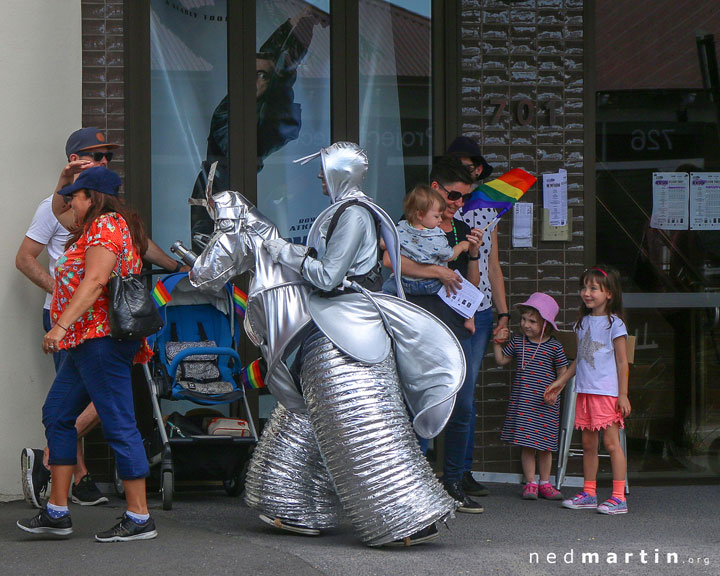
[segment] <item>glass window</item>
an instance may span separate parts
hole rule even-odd
[[[227,93],[227,40],[225,0],[208,0],[204,2],[167,2],[163,0],[150,0],[151,62],[151,99],[152,121],[151,128],[153,241],[166,250],[177,239],[189,246],[190,234],[190,213],[187,202],[196,181],[203,182],[198,171],[210,153],[208,142],[210,119]]]
[[[404,194],[417,183],[427,181],[431,158],[431,0],[395,0],[391,1],[359,0],[359,70],[360,145],[367,150],[370,162],[365,191],[371,196],[396,220],[401,214]]]
[[[322,195],[317,173],[312,167],[293,164],[293,160],[309,155],[330,144],[330,31],[329,0],[316,0],[308,2],[257,0],[256,5],[258,164],[257,162],[258,208],[278,226],[281,234],[296,243],[304,243],[313,220],[328,204],[327,198]]]
[[[651,225],[651,214],[660,206],[653,198],[653,174],[659,172],[700,173],[720,171],[717,47],[705,30],[720,30],[720,10],[716,2],[700,0],[680,4],[667,0],[597,0],[596,5],[597,118],[596,141],[597,259],[621,270],[629,331],[638,336],[635,366],[631,369],[630,398],[634,410],[627,424],[630,473],[646,477],[670,475],[674,472],[702,476],[717,475],[720,465],[720,336],[717,318],[720,302],[720,229],[698,230],[685,225],[680,229],[665,229]]]

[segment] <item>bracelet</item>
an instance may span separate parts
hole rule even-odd
[[[58,322],[57,321],[55,325],[58,326],[67,332],[68,330],[69,329]]]
[[[476,261],[480,259],[480,257],[479,255],[474,257],[468,254],[467,259],[470,261]]]
[[[183,265],[181,262],[177,261],[176,260],[176,265],[174,271],[175,273],[179,272]]]
[[[511,314],[508,312],[504,312],[506,313],[498,313],[497,317],[498,319],[499,320],[504,317],[508,318],[509,319],[511,318]]]

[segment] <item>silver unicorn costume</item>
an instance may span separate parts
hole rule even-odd
[[[405,538],[451,515],[457,505],[441,487],[418,447],[405,406],[412,412],[414,429],[423,437],[434,437],[447,422],[464,375],[464,360],[458,341],[440,321],[409,303],[392,296],[369,293],[347,278],[360,277],[377,265],[376,217],[380,222],[384,240],[393,257],[397,257],[397,235],[391,219],[361,191],[360,185],[368,166],[366,156],[355,144],[337,143],[319,152],[332,205],[317,217],[307,242],[315,251],[285,242],[258,212],[238,193],[224,192],[208,199],[215,207],[216,228],[213,239],[195,264],[190,278],[198,287],[227,279],[227,275],[243,271],[217,262],[221,252],[234,253],[237,261],[254,252],[254,276],[250,286],[246,328],[269,362],[266,382],[281,404],[267,425],[251,463],[245,490],[248,505],[269,516],[309,527],[324,528],[337,523],[336,493],[346,514],[366,544],[374,546]],[[302,342],[301,398],[286,364]],[[350,198],[363,203],[345,208],[329,243],[325,239],[334,212]],[[240,224],[234,228],[227,217],[232,212],[222,206],[240,207]],[[291,312],[281,299],[289,297],[297,308]],[[258,250],[257,238],[262,238],[265,250]],[[268,259],[277,264],[274,272]]]

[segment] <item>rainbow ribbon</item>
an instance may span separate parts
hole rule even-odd
[[[242,373],[242,380],[245,387],[249,389],[258,389],[263,388],[266,386],[264,382],[260,365],[261,359],[257,359],[245,368]]]
[[[236,314],[241,318],[245,317],[247,306],[247,294],[241,290],[237,286],[233,286],[233,290],[232,297]]]

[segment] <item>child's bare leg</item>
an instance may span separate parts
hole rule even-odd
[[[552,452],[539,450],[538,449],[537,454],[539,474],[539,478],[541,482],[548,482],[550,477],[551,470],[552,464]]]
[[[472,334],[476,333],[475,332],[475,324],[474,317],[470,318],[469,318],[464,321],[464,327]]]
[[[583,459],[583,464],[584,480],[593,482],[596,481],[598,466],[598,446],[599,432],[583,428],[582,433]]]
[[[535,482],[535,471],[536,467],[535,462],[535,456],[536,450],[528,447],[522,447],[521,454],[521,462],[526,483]]]
[[[603,433],[603,443],[605,448],[610,456],[612,472],[614,481],[621,481],[624,483],[626,476],[626,457],[619,442],[619,428],[617,422],[606,428]]]

